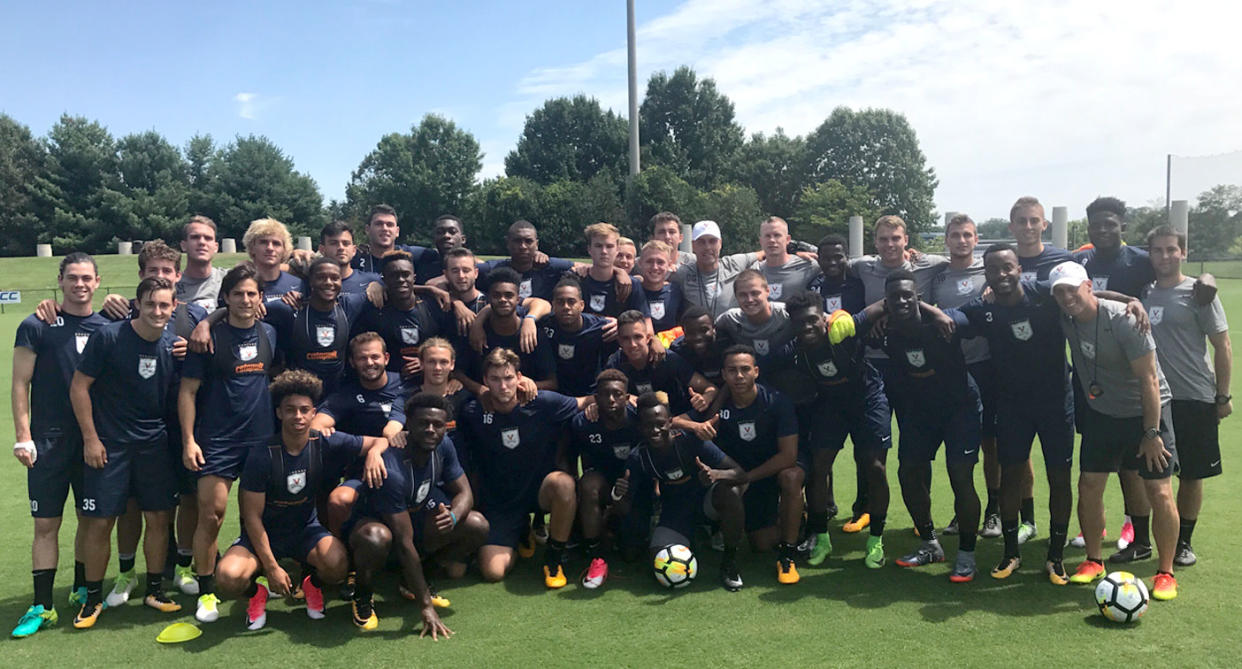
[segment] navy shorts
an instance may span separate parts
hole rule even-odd
[[[80,508],[84,465],[81,438],[77,433],[69,434],[62,433],[35,438],[36,460],[33,467],[27,470],[28,495],[31,515],[37,518],[58,518],[63,516],[64,506],[71,488],[74,492],[75,508]]]
[[[934,460],[941,443],[945,445],[946,461],[948,465],[975,464],[978,460],[981,437],[981,407],[977,396],[973,392],[968,395],[968,399],[951,410],[939,410],[927,409],[898,412],[899,438],[898,456],[900,461],[927,462]]]
[[[895,369],[888,357],[879,358],[867,357],[864,359],[874,367],[882,378],[889,407],[894,411],[898,410],[899,398],[899,393],[893,391],[902,385],[901,373]]]
[[[182,439],[182,433],[176,420],[170,420],[166,422],[168,433],[168,443],[174,463],[174,469],[178,484],[178,494],[184,496],[192,496],[196,494],[199,474],[189,469],[184,466]]]
[[[780,489],[776,477],[772,476],[749,484],[743,496],[743,503],[745,518],[745,532],[752,532],[776,525],[779,518],[779,509]]]
[[[1075,432],[1074,425],[1074,408],[1072,399],[1068,393],[1060,403],[1043,402],[1032,399],[998,398],[996,428],[998,458],[1002,467],[1022,464],[1030,458],[1033,439],[1038,435],[1047,469],[1068,469],[1072,467]]]
[[[1222,473],[1217,412],[1215,403],[1187,400],[1172,400],[1172,423],[1176,430],[1180,470],[1179,478],[1194,480],[1217,476]]]
[[[661,484],[661,506],[657,525],[652,534],[649,545],[652,549],[674,544],[690,546],[696,528],[706,520],[717,520],[718,516],[712,504],[711,488],[704,488],[694,476],[686,481],[674,484],[666,482]]]
[[[83,516],[110,518],[122,516],[131,497],[136,498],[141,511],[163,511],[175,508],[178,502],[178,480],[170,450],[163,436],[155,441],[142,444],[106,444],[107,462],[101,470],[84,465],[82,495],[79,506]]]
[[[886,396],[877,390],[868,397],[860,397],[853,401],[833,398],[798,407],[798,418],[800,429],[800,451],[813,451],[824,449],[838,451],[844,447],[847,436],[851,438],[855,452],[887,449],[891,447],[891,414]]]
[[[1161,409],[1160,432],[1166,449],[1171,455],[1167,466],[1161,470],[1152,470],[1147,467],[1146,459],[1140,456],[1140,444],[1144,430],[1142,416],[1120,418],[1108,416],[1087,406],[1084,415],[1083,436],[1080,448],[1080,467],[1082,472],[1101,473],[1113,473],[1121,469],[1136,470],[1143,479],[1157,480],[1168,478],[1178,470],[1178,458],[1171,406],[1166,404]]]
[[[198,477],[215,476],[229,480],[235,480],[239,477],[248,454],[252,447],[266,447],[266,441],[252,442],[224,442],[200,441],[199,445],[202,451],[205,463],[197,473]]]
[[[997,409],[997,385],[994,368],[991,359],[969,364],[968,370],[979,390],[982,407],[981,422],[981,438],[991,438],[997,435],[997,424],[998,420]]]
[[[538,483],[516,499],[503,502],[488,500],[484,510],[484,514],[489,523],[489,532],[484,544],[516,548],[520,540],[525,537],[530,527],[530,517],[532,513],[538,513],[542,511],[538,502],[538,492],[546,475],[537,478]]]
[[[269,544],[276,559],[292,559],[304,562],[312,551],[324,537],[332,534],[316,520],[308,525],[300,531],[275,533],[268,531],[268,538]],[[242,534],[233,542],[231,546],[240,546],[258,556],[248,535],[244,528]]]

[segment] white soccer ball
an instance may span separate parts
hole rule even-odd
[[[1147,610],[1149,602],[1149,594],[1144,582],[1133,574],[1125,571],[1117,571],[1108,574],[1098,584],[1095,590],[1095,598],[1102,615],[1109,620],[1120,623],[1129,623],[1138,620]]]
[[[670,588],[681,588],[690,584],[697,574],[697,559],[691,550],[683,545],[670,545],[662,548],[656,553],[653,563],[653,572],[656,579],[661,585]]]

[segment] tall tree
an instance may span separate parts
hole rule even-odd
[[[323,223],[322,197],[313,178],[296,171],[293,161],[265,136],[238,137],[221,151],[210,163],[207,177],[210,183],[210,208],[203,213],[214,219],[220,228],[220,237],[240,238],[252,220],[267,217],[275,218],[286,224],[294,234],[316,234]]]
[[[95,252],[105,251],[114,236],[113,231],[127,227],[125,199],[121,189],[115,140],[104,126],[85,118],[63,115],[48,133],[46,144],[51,161],[48,180],[39,195],[49,205],[38,236],[40,242],[51,242],[56,253],[79,249]]]
[[[663,72],[653,74],[648,83],[646,94],[640,109],[640,135],[651,163],[668,167],[692,185],[703,190],[713,188],[724,181],[729,166],[743,143],[743,129],[735,122],[733,103],[719,91],[711,78],[699,80],[691,68],[683,65],[670,76]]]
[[[770,136],[758,132],[743,144],[731,166],[728,177],[735,183],[746,184],[755,189],[761,207],[765,213],[786,218],[793,217],[804,185],[805,171],[805,141],[800,137],[790,137],[780,127]]]
[[[545,185],[558,180],[588,181],[602,171],[609,171],[615,178],[625,173],[625,165],[628,127],[626,121],[609,110],[603,110],[597,99],[579,95],[570,98],[562,97],[548,100],[528,116],[516,148],[505,159],[505,171],[508,176],[528,178]]]
[[[848,219],[855,215],[862,216],[865,224],[870,224],[876,217],[875,198],[866,188],[859,186],[846,186],[836,179],[805,187],[802,192],[795,216],[791,223],[795,237],[804,241],[815,243],[825,235],[831,232],[848,235]]]
[[[880,214],[897,214],[906,221],[912,235],[936,224],[933,197],[938,182],[933,169],[926,166],[926,159],[920,148],[916,134],[903,115],[886,109],[867,109],[856,112],[846,107],[837,107],[820,126],[807,136],[807,172],[809,183],[820,183],[834,178],[846,186],[866,188],[873,195]]]
[[[149,131],[123,137],[118,143],[118,165],[124,191],[130,200],[128,208],[129,229],[113,231],[120,239],[150,239],[161,237],[171,241],[188,210],[190,194],[187,167],[179,150],[158,133]]]
[[[540,217],[543,194],[543,186],[529,179],[518,177],[502,177],[486,180],[468,196],[463,214],[470,226],[468,233],[469,245],[475,252],[504,255],[506,251],[504,239],[508,226],[521,219],[534,221]]]
[[[190,215],[203,214],[208,211],[215,211],[222,208],[211,203],[214,189],[212,185],[212,164],[219,154],[212,136],[208,135],[196,135],[187,142],[184,152],[186,163],[187,180],[190,188],[189,203]]]
[[[1219,258],[1242,234],[1242,186],[1220,184],[1199,195],[1195,207],[1190,211],[1188,241],[1189,251],[1197,257]]]
[[[476,187],[474,181],[482,165],[482,154],[478,143],[471,133],[459,128],[455,123],[438,115],[428,114],[408,134],[392,133],[382,137],[373,151],[366,156],[352,176],[345,195],[351,209],[363,213],[373,204],[383,202],[396,208],[407,237],[416,232],[424,233],[415,237],[429,242],[431,222],[440,214],[461,212],[467,198]]]
[[[5,114],[0,114],[0,255],[28,255],[34,252],[42,222],[39,215],[46,210],[40,201],[39,184],[41,179],[45,188],[51,162],[44,146],[34,138],[29,129]]]

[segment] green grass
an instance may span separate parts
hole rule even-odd
[[[217,667],[282,663],[287,666],[552,666],[585,665],[634,666],[709,664],[720,666],[872,665],[1062,666],[1103,665],[1236,666],[1241,648],[1236,620],[1242,589],[1229,575],[1227,559],[1242,552],[1242,506],[1234,487],[1242,484],[1236,448],[1242,418],[1234,417],[1222,424],[1226,474],[1210,481],[1195,543],[1202,563],[1178,572],[1183,594],[1173,603],[1154,602],[1144,620],[1130,627],[1107,623],[1096,612],[1089,587],[1051,587],[1041,572],[1047,529],[1046,486],[1036,478],[1041,536],[1023,550],[1028,561],[1018,576],[999,583],[985,573],[1001,557],[999,539],[979,540],[978,558],[984,573],[972,585],[949,584],[947,563],[911,572],[891,565],[891,560],[917,543],[892,473],[893,498],[886,541],[891,566],[874,572],[861,565],[865,535],[843,535],[833,522],[835,552],[823,568],[802,568],[802,584],[779,587],[769,555],[745,557],[746,590],[726,594],[716,583],[717,553],[701,551],[701,578],[686,591],[673,594],[659,590],[643,565],[626,566],[614,561],[614,575],[602,592],[573,587],[546,593],[537,574],[537,561],[525,561],[505,584],[483,584],[472,574],[461,583],[440,583],[453,605],[445,620],[459,635],[440,644],[416,638],[419,621],[415,608],[396,597],[391,579],[379,584],[380,630],[364,636],[352,627],[345,604],[332,601],[326,621],[312,622],[299,609],[274,601],[265,631],[243,634],[241,606],[225,603],[221,622],[205,626],[202,638],[180,646],[160,647],[153,640],[163,626],[176,620],[192,621],[192,600],[182,595],[183,615],[164,615],[136,604],[105,612],[95,630],[77,632],[69,623],[73,613],[64,603],[71,577],[72,517],[61,532],[62,556],[57,594],[62,625],[23,641],[0,640],[7,664],[102,666],[203,662]],[[29,546],[31,531],[21,467],[10,459],[0,470],[0,537],[0,623],[12,625],[30,603]],[[56,264],[47,259],[0,260],[0,289],[50,287]],[[933,497],[935,518],[941,525],[951,517],[951,495],[943,469],[937,470]],[[104,280],[136,275],[133,258],[101,257]],[[1242,320],[1242,281],[1221,282],[1226,310]],[[844,508],[853,498],[850,458],[840,458],[837,498]],[[0,316],[0,336],[10,342],[21,318],[34,306],[29,303]],[[1107,493],[1111,536],[1116,536],[1121,516],[1120,494],[1114,482]],[[0,397],[7,407],[10,365],[0,362]],[[220,536],[224,544],[238,534],[235,513]],[[1134,570],[1150,582],[1156,563],[1144,562]],[[9,411],[1,411],[0,434],[12,435]],[[1082,551],[1066,548],[1071,569]],[[571,579],[584,564],[572,564]],[[1036,472],[1043,465],[1036,449]],[[895,452],[888,462],[895,473]]]

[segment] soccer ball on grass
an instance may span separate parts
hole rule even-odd
[[[662,548],[656,553],[653,563],[653,573],[658,583],[669,588],[681,588],[689,585],[697,574],[697,559],[689,548],[683,545],[670,545]]]
[[[1147,610],[1149,602],[1149,594],[1143,581],[1130,572],[1122,571],[1115,571],[1104,577],[1095,587],[1095,599],[1102,615],[1113,622],[1126,623],[1137,621]]]

